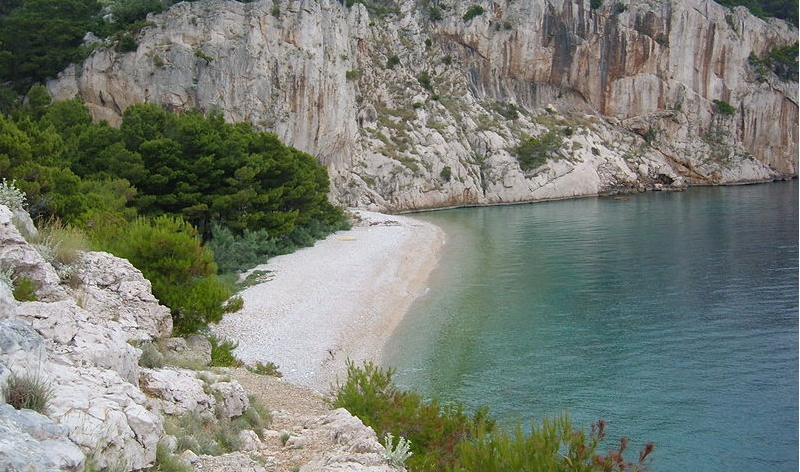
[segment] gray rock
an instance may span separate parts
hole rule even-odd
[[[30,410],[16,410],[8,404],[0,405],[0,470],[13,471],[82,471],[85,463],[85,454],[67,438],[67,430],[64,426],[54,423],[50,418]]]

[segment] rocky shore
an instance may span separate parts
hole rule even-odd
[[[106,253],[83,252],[67,267],[55,263],[25,238],[36,231],[28,215],[0,205],[0,266],[6,274],[31,281],[35,290],[30,301],[17,301],[7,280],[0,282],[0,385],[5,393],[22,379],[47,392],[47,401],[41,410],[18,409],[0,395],[0,470],[25,471],[147,470],[157,462],[157,450],[165,451],[195,470],[238,471],[398,470],[387,465],[384,448],[373,431],[343,409],[333,410],[322,393],[341,372],[346,359],[374,359],[413,298],[423,289],[425,279],[435,263],[441,232],[409,218],[362,213],[360,223],[349,231],[335,234],[312,248],[273,260],[266,267],[273,279],[244,291],[245,309],[215,328],[240,343],[237,353],[244,361],[273,361],[286,373],[286,380],[255,374],[244,369],[210,368],[210,343],[203,337],[173,338],[170,312],[153,297],[149,282],[129,262]],[[180,437],[172,425],[184,417],[211,424],[248,423],[234,438],[237,450],[220,454],[201,453],[199,446],[184,447],[195,438]],[[164,360],[156,366],[150,357],[156,352]],[[258,404],[267,410],[257,422]]]

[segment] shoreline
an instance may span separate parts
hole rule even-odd
[[[438,263],[444,236],[443,229],[409,216],[390,215],[354,209],[360,219],[348,230],[335,233],[311,246],[289,254],[275,257],[251,270],[268,271],[268,280],[239,292],[245,304],[239,312],[227,314],[220,323],[211,327],[212,333],[239,344],[233,353],[246,364],[274,362],[286,381],[309,387],[321,393],[331,393],[338,381],[345,381],[347,359],[359,365],[365,361],[379,363],[383,349],[415,299],[425,291],[429,277]]]

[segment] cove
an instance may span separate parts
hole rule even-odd
[[[798,185],[797,180],[760,185],[692,188],[685,191],[557,201],[525,205],[447,210],[414,215],[443,227],[448,239],[426,294],[418,299],[385,348],[383,364],[397,369],[397,384],[473,408],[486,404],[501,422],[526,424],[567,412],[576,427],[587,428],[598,419],[605,419],[610,442],[623,435],[631,439],[630,457],[634,458],[644,441],[656,443],[651,471],[798,470]]]

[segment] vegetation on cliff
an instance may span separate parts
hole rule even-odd
[[[299,246],[304,246],[348,224],[343,211],[328,202],[329,182],[327,172],[313,157],[281,143],[275,135],[254,131],[250,125],[226,123],[220,115],[203,116],[197,111],[175,116],[153,105],[133,105],[126,110],[120,129],[104,123],[93,123],[87,108],[77,100],[51,103],[43,86],[35,86],[28,95],[28,103],[7,115],[0,114],[0,171],[25,194],[28,212],[34,217],[85,230],[95,249],[108,251],[130,260],[152,282],[154,294],[172,310],[176,334],[188,334],[202,329],[210,322],[219,321],[224,312],[238,309],[237,301],[227,302],[233,289],[221,281],[216,257],[225,262],[223,269],[230,272],[254,266],[273,255],[289,252]]]

